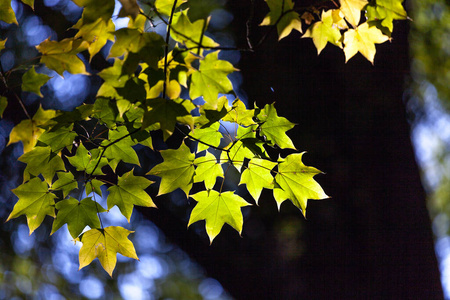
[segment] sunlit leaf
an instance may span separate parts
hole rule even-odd
[[[292,129],[295,125],[283,117],[279,117],[275,108],[273,104],[267,104],[259,113],[257,116],[258,120],[262,123],[259,128],[261,135],[265,137],[269,141],[272,146],[276,144],[281,148],[296,149],[291,139],[286,135],[286,131]]]
[[[113,33],[115,29],[115,25],[110,18],[107,22],[101,18],[99,18],[93,22],[85,24],[85,20],[82,18],[72,27],[80,30],[75,34],[75,38],[82,38],[89,43],[88,49],[90,56],[90,61],[97,54],[108,41],[114,41],[114,37]]]
[[[43,97],[42,93],[41,93],[40,89],[51,77],[44,74],[37,73],[35,70],[34,66],[30,69],[23,75],[22,80],[22,91],[31,92],[36,94],[41,97]]]
[[[63,198],[66,198],[67,196],[70,192],[78,187],[78,183],[77,182],[74,178],[73,174],[69,172],[57,172],[58,180],[57,180],[52,184],[51,189],[54,190],[61,190],[63,193]]]
[[[300,18],[297,12],[293,11],[294,3],[290,0],[265,0],[269,7],[270,11],[264,19],[260,25],[276,25],[278,34],[280,40],[289,35],[292,30],[298,30],[301,34],[302,30]]]
[[[82,18],[85,25],[92,22],[97,22],[98,18],[102,18],[105,22],[112,18],[111,17],[114,11],[115,4],[115,0],[104,0],[100,1],[96,0],[71,0],[80,7],[84,7]]]
[[[87,225],[91,228],[100,228],[101,224],[98,215],[98,213],[107,211],[103,207],[89,197],[85,198],[80,201],[70,196],[69,199],[59,201],[55,206],[58,212],[52,226],[52,230],[50,234],[53,234],[65,224],[67,224],[69,232],[73,238],[78,237]]]
[[[222,138],[222,133],[219,132],[220,123],[216,122],[211,125],[211,126],[203,128],[198,128],[194,130],[190,135],[198,140],[199,140],[197,147],[197,152],[200,152],[207,149],[211,146],[218,147]]]
[[[64,163],[60,156],[53,153],[50,147],[37,147],[32,150],[22,155],[18,160],[27,164],[27,165],[24,171],[24,181],[28,180],[32,176],[37,176],[41,173],[49,184],[52,182],[53,178],[57,171],[65,171]]]
[[[109,193],[107,200],[108,210],[117,205],[122,213],[127,219],[129,223],[131,217],[134,205],[149,207],[156,207],[151,198],[145,190],[153,182],[142,176],[133,176],[133,169],[123,175],[118,177],[118,181],[117,185],[112,186],[108,189]]]
[[[252,158],[248,164],[248,167],[244,171],[241,176],[240,184],[246,184],[247,189],[257,204],[263,188],[272,189],[274,188],[274,178],[271,173],[271,170],[278,164],[268,160],[256,158]]]
[[[115,267],[117,260],[116,254],[119,253],[125,256],[138,260],[135,249],[131,241],[127,238],[129,234],[134,232],[121,227],[112,226],[102,229],[92,229],[84,233],[78,238],[75,240],[82,242],[83,244],[80,250],[79,257],[79,269],[80,269],[88,265],[96,258],[98,258],[102,266],[111,277]]]
[[[224,224],[227,223],[241,234],[243,225],[243,218],[241,210],[241,207],[252,205],[239,196],[230,191],[220,193],[214,190],[202,191],[191,196],[194,200],[198,202],[191,213],[188,226],[198,221],[203,220],[206,222],[205,227],[211,243],[220,232]]]
[[[194,164],[198,167],[195,170],[194,182],[204,182],[206,189],[211,189],[214,187],[217,177],[224,177],[223,170],[220,163],[218,163],[216,157],[207,150],[205,156],[198,157],[194,160]]]
[[[253,109],[247,109],[245,105],[240,99],[237,99],[233,101],[232,106],[230,110],[227,115],[222,118],[223,121],[227,121],[236,123],[240,125],[246,126],[250,126],[251,125],[256,124],[254,120],[253,121],[254,111]]]
[[[138,156],[135,151],[132,147],[136,144],[131,138],[129,132],[125,126],[121,126],[114,130],[109,130],[109,139],[102,142],[102,146],[107,148],[104,153],[105,157],[109,159],[109,164],[114,171],[120,161],[137,165],[140,165]]]
[[[36,177],[14,189],[13,192],[19,199],[6,221],[20,216],[26,214],[30,234],[41,225],[46,215],[55,217],[54,200],[56,196],[48,191],[48,184],[37,177]]]
[[[340,9],[344,15],[346,20],[355,28],[359,25],[361,14],[361,10],[368,4],[368,0],[340,0],[341,5]]]
[[[4,48],[5,50],[5,45],[7,41],[7,38],[6,38],[3,40],[0,39],[0,50],[1,52]]]
[[[87,182],[85,186],[86,186],[86,195],[90,195],[93,191],[94,192],[100,196],[102,196],[101,186],[104,184],[102,181],[96,179],[92,179]]]
[[[38,140],[43,143],[51,147],[54,152],[57,152],[61,150],[65,147],[73,144],[74,139],[77,135],[77,133],[73,131],[73,124],[68,125],[57,125],[50,129],[46,131],[40,136]]]
[[[75,167],[77,171],[83,171],[87,174],[98,175],[104,175],[101,168],[108,164],[107,158],[102,156],[99,163],[100,149],[95,149],[88,151],[85,147],[81,141],[75,153],[75,155],[67,158],[70,164]]]
[[[159,13],[169,16],[171,15],[171,12],[175,2],[175,0],[156,0],[155,2],[155,6]],[[178,0],[176,3],[175,8],[177,8],[184,3],[188,2],[186,1],[188,0]]]
[[[164,161],[153,168],[150,171],[147,175],[154,175],[160,177],[161,179],[158,195],[169,193],[179,188],[187,195],[188,195],[193,183],[194,169],[194,162],[195,156],[183,142],[178,149],[161,150],[161,155]]]
[[[9,24],[14,23],[17,25],[18,25],[15,14],[11,6],[11,1],[7,0],[5,1],[1,1],[0,4],[0,20],[5,22]]]

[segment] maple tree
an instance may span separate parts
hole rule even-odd
[[[19,198],[7,220],[26,215],[30,234],[40,226],[47,215],[53,218],[52,234],[66,224],[73,239],[83,244],[79,256],[80,269],[88,265],[97,257],[111,277],[115,266],[117,253],[137,259],[133,244],[127,237],[133,232],[118,226],[103,227],[102,215],[116,205],[129,223],[135,206],[157,207],[146,189],[155,182],[147,178],[160,178],[157,197],[179,189],[196,202],[187,226],[203,219],[211,244],[226,222],[241,234],[243,227],[242,207],[252,205],[234,190],[226,190],[224,183],[232,167],[241,175],[238,185],[244,185],[257,205],[263,189],[271,190],[278,207],[288,199],[306,216],[307,201],[329,198],[313,177],[321,171],[303,164],[302,155],[286,133],[296,125],[278,114],[274,104],[251,108],[235,96],[231,104],[226,95],[234,96],[233,85],[227,75],[238,71],[230,62],[220,58],[220,52],[229,50],[256,51],[270,32],[257,42],[248,41],[249,48],[241,49],[219,45],[207,32],[210,18],[190,21],[188,1],[166,0],[146,1],[120,0],[122,6],[118,17],[129,17],[128,27],[116,30],[113,20],[114,0],[72,0],[83,9],[82,16],[72,28],[77,30],[75,36],[57,41],[46,39],[35,48],[40,52],[38,65],[44,65],[62,76],[66,73],[91,75],[80,57],[85,54],[90,60],[109,42],[113,43],[107,58],[115,62],[96,74],[103,80],[93,104],[84,103],[70,112],[39,109],[34,115],[24,120],[15,126],[10,135],[9,144],[22,141],[24,154],[18,159],[27,164],[23,176],[23,184],[12,191]],[[319,55],[328,42],[343,49],[346,62],[359,52],[373,64],[376,51],[375,44],[390,40],[394,20],[408,18],[399,0],[352,0],[328,1],[305,7],[290,0],[266,0],[269,11],[259,25],[275,27],[280,40],[296,31],[303,33],[304,23],[308,27],[302,37],[312,38]],[[22,76],[21,89],[42,97],[41,88],[51,77],[36,72],[36,65],[30,65]],[[143,174],[134,170],[141,165],[135,148],[138,144],[159,152],[164,160]],[[153,142],[158,131],[162,133],[162,140],[167,141],[175,132],[185,137],[176,149],[155,149]],[[18,24],[9,2],[4,2],[0,10],[0,21]],[[162,35],[153,30],[156,19],[167,28]],[[0,116],[7,106],[7,98],[0,97]],[[95,198],[107,196],[107,209],[103,208]],[[2,75],[6,86],[8,77],[14,69]],[[278,155],[284,148],[290,151],[285,157]],[[6,48],[6,39],[0,42],[0,49]],[[33,8],[34,1],[22,1]],[[119,164],[128,171],[120,172]]]

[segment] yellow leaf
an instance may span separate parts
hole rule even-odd
[[[341,5],[340,9],[344,15],[346,20],[355,28],[357,27],[360,21],[361,14],[361,10],[368,4],[368,0],[340,0]]]
[[[358,52],[359,52],[365,57],[373,64],[374,58],[376,51],[375,44],[382,43],[390,39],[389,37],[383,34],[379,29],[374,26],[370,27],[366,21],[355,29],[349,29],[344,35],[344,45],[345,43],[344,51],[346,59],[346,62]]]

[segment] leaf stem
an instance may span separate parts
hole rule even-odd
[[[170,17],[168,21],[167,27],[167,31],[166,35],[165,44],[164,55],[165,53],[164,62],[164,78],[163,87],[162,98],[166,99],[167,79],[167,71],[168,65],[167,58],[168,60],[169,43],[171,26],[177,2],[177,0],[175,0],[173,4]]]

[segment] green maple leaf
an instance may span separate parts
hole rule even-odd
[[[51,147],[54,152],[58,152],[63,149],[63,148],[73,144],[73,142],[78,133],[72,131],[73,127],[73,123],[69,125],[57,125],[50,129],[46,131],[40,136],[38,140],[43,143]]]
[[[24,181],[28,180],[32,176],[37,176],[41,173],[45,179],[49,183],[51,183],[56,172],[65,170],[64,163],[60,156],[56,154],[52,151],[50,147],[37,147],[32,150],[22,155],[18,160],[27,164],[27,165],[24,171]]]
[[[220,124],[217,122],[211,125],[211,126],[203,128],[196,128],[190,135],[196,139],[208,144],[209,145],[206,145],[200,142],[198,142],[197,148],[197,152],[200,152],[209,148],[211,146],[207,146],[210,145],[216,147],[220,146],[221,137],[222,139],[222,134],[219,130]]]
[[[154,175],[160,177],[161,179],[158,195],[169,193],[179,188],[187,195],[188,195],[193,183],[194,169],[194,162],[195,156],[183,142],[178,149],[161,150],[161,154],[164,160],[164,161],[153,168],[150,171],[147,175]]]
[[[344,45],[345,43],[344,51],[346,59],[346,62],[356,54],[359,52],[368,60],[373,64],[376,51],[375,44],[382,43],[390,39],[389,37],[383,34],[381,30],[374,26],[369,26],[368,21],[359,26],[355,29],[350,29],[344,33]]]
[[[6,221],[20,216],[26,214],[28,225],[30,231],[30,235],[41,225],[46,215],[55,217],[54,200],[56,196],[48,191],[48,184],[37,177],[36,177],[21,185],[12,191],[19,199]]]
[[[206,189],[211,189],[214,187],[217,177],[224,177],[223,170],[220,163],[218,163],[216,157],[207,150],[205,156],[198,157],[194,160],[194,164],[198,167],[195,170],[195,174],[193,179],[195,183],[200,182],[204,182]]]
[[[96,19],[95,21],[90,23],[85,21],[83,17],[71,28],[80,29],[75,36],[75,38],[81,38],[89,43],[88,49],[90,56],[90,61],[97,54],[108,41],[114,41],[114,34],[111,33],[115,31],[115,26],[111,19],[109,19],[106,21],[101,18]]]
[[[171,15],[171,12],[174,5],[175,0],[156,0],[155,2],[155,6],[159,13],[169,16]],[[188,0],[180,0],[176,2],[175,8],[177,8],[184,3],[188,2],[186,1]]]
[[[153,182],[141,176],[133,176],[133,169],[123,175],[122,177],[118,176],[118,184],[109,188],[109,195],[107,199],[108,210],[112,208],[114,205],[118,206],[122,214],[126,217],[129,223],[134,205],[149,207],[156,207],[151,198],[144,190]]]
[[[103,141],[101,145],[106,148],[104,155],[109,161],[109,163],[114,171],[117,165],[120,161],[137,165],[140,165],[138,156],[135,151],[132,147],[136,144],[129,135],[128,129],[124,126],[120,126],[115,130],[109,130],[109,140]]]
[[[99,158],[100,154],[100,149],[93,149],[90,151],[87,150],[84,145],[80,142],[75,155],[70,157],[67,157],[70,164],[75,167],[77,171],[83,171],[87,174],[98,175],[104,175],[101,168],[108,164],[106,157]]]
[[[278,189],[274,192],[274,196],[279,206],[285,200],[290,199],[293,204],[302,210],[303,215],[306,216],[307,199],[311,199],[316,200],[329,198],[325,193],[322,188],[312,177],[322,172],[313,167],[305,166],[302,161],[303,153],[296,153],[288,155],[284,160],[280,159],[281,162],[278,165],[278,171],[275,177],[276,184],[284,191],[282,192]]]
[[[92,201],[90,197],[84,199],[80,201],[72,197],[68,199],[60,201],[55,206],[58,212],[52,226],[52,230],[50,234],[51,235],[59,229],[65,224],[67,224],[69,232],[73,238],[78,237],[87,225],[91,228],[98,228],[101,226],[98,213],[107,211],[96,202]]]
[[[34,93],[41,97],[43,97],[42,93],[41,93],[40,89],[51,77],[44,74],[37,73],[34,66],[30,69],[23,75],[22,80],[22,91],[25,91]]]
[[[6,108],[8,104],[8,101],[6,97],[1,96],[0,99],[0,118],[3,118],[3,115],[4,111]]]
[[[213,108],[217,108],[218,98],[218,93],[229,93],[233,88],[231,81],[228,79],[227,75],[235,71],[235,69],[232,64],[227,61],[217,59],[219,51],[208,54],[202,61],[201,59],[199,69],[192,74],[189,94],[192,99],[202,96],[205,101]]]
[[[241,176],[240,184],[246,184],[247,189],[257,203],[261,194],[263,188],[272,189],[274,188],[274,177],[272,176],[271,171],[277,164],[268,160],[258,158],[254,158],[249,161],[248,166],[244,171]]]
[[[23,145],[23,149],[24,153],[31,151],[34,147],[39,137],[45,130],[39,127],[42,127],[49,124],[51,119],[57,115],[57,112],[53,110],[43,110],[41,105],[31,120],[29,119],[23,120],[17,125],[13,128],[10,134],[8,145],[17,142],[22,141]]]
[[[236,123],[240,125],[246,126],[250,126],[251,125],[256,124],[253,120],[254,113],[254,109],[247,109],[245,105],[240,99],[237,99],[233,101],[232,106],[230,110],[227,115],[222,118],[223,121],[227,121]]]
[[[391,34],[393,30],[393,20],[397,20],[408,19],[407,13],[404,9],[402,4],[403,0],[380,0],[372,5],[368,5],[366,9],[368,21],[381,20],[381,26],[388,28]]]
[[[171,136],[175,128],[177,122],[188,125],[193,128],[194,120],[190,112],[196,107],[191,101],[182,99],[167,100],[160,98],[147,100],[147,106],[149,111],[145,112],[143,121],[142,128],[146,128],[151,125],[158,123],[163,132],[164,140]]]
[[[260,25],[262,26],[267,25],[276,25],[278,34],[280,40],[290,34],[292,30],[296,30],[302,33],[301,21],[299,15],[294,10],[294,3],[290,0],[265,0],[269,7],[270,11],[264,19]]]
[[[115,0],[104,0],[100,1],[96,0],[71,0],[80,7],[84,7],[82,17],[84,25],[89,23],[96,22],[98,18],[103,19],[106,23],[110,19],[114,11],[115,4]]]
[[[243,216],[241,211],[241,207],[252,205],[239,196],[230,191],[220,193],[214,190],[210,190],[208,191],[202,191],[191,196],[194,200],[198,202],[191,213],[188,226],[198,221],[203,220],[206,222],[205,227],[211,243],[220,232],[224,224],[227,223],[241,234],[243,225]]]
[[[175,13],[173,17],[172,26],[171,37],[176,41],[184,44],[188,48],[192,48],[201,46],[201,48],[213,48],[219,46],[214,40],[204,35],[208,24],[210,19],[205,20],[199,19],[192,24],[187,15],[187,10],[178,13]]]
[[[135,249],[131,241],[127,238],[129,234],[135,231],[130,231],[122,227],[111,226],[103,229],[92,229],[84,233],[78,238],[75,240],[83,243],[79,253],[79,270],[90,264],[95,258],[98,258],[102,266],[111,277],[115,267],[117,260],[116,254],[119,253],[125,256],[138,260]]]
[[[40,62],[46,65],[50,69],[55,70],[59,75],[63,76],[63,72],[66,71],[73,74],[80,74],[89,75],[82,60],[76,55],[88,48],[88,43],[78,39],[68,38],[59,42],[48,39],[44,41],[35,48],[42,54]]]
[[[313,39],[314,44],[317,49],[319,55],[322,50],[324,49],[328,42],[329,42],[341,48],[342,48],[341,38],[341,34],[339,29],[334,22],[332,13],[333,13],[332,9],[327,11],[322,11],[321,21],[316,22],[311,25],[302,37],[303,39],[308,37]]]
[[[361,14],[361,10],[368,4],[368,0],[340,0],[340,9],[344,15],[346,20],[355,28],[357,27],[360,21]]]
[[[228,100],[226,96],[221,96],[218,100],[216,109],[206,103],[200,107],[200,116],[195,117],[195,123],[201,126],[201,128],[205,128],[219,121],[228,114],[231,109],[228,103]]]
[[[94,112],[93,116],[99,120],[101,124],[105,124],[109,128],[116,128],[116,123],[124,120],[120,115],[117,106],[114,102],[109,99],[104,98],[100,97],[95,100],[94,106]]]
[[[11,6],[11,1],[7,1],[9,0],[5,1],[1,1],[0,4],[0,20],[5,22],[9,24],[14,23],[17,25],[18,25],[15,14]]]
[[[104,184],[102,181],[96,179],[92,179],[86,183],[86,195],[90,195],[93,191],[94,192],[99,195],[102,196],[101,186]]]
[[[70,192],[78,187],[77,181],[74,179],[74,175],[72,173],[68,172],[57,172],[58,180],[57,180],[52,184],[51,189],[54,190],[62,190],[63,194],[63,198],[66,198],[67,196]]]
[[[220,161],[223,162],[227,161],[231,163],[235,167],[239,170],[243,168],[245,158],[252,159],[255,155],[252,150],[247,147],[241,140],[236,140],[231,144],[227,146],[224,150],[228,151],[221,151]]]
[[[265,137],[270,144],[273,145],[277,144],[281,148],[296,149],[291,139],[287,136],[285,132],[293,128],[296,124],[289,122],[285,117],[279,117],[273,104],[267,104],[257,115],[259,122],[262,123],[259,128],[261,135]]]

